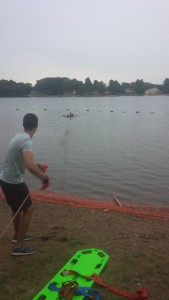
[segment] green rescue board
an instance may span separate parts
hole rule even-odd
[[[61,288],[63,282],[76,280],[78,282],[78,286],[81,287],[89,287],[89,288],[93,285],[94,281],[90,280],[78,275],[69,275],[63,276],[63,272],[68,270],[72,270],[76,272],[86,276],[90,276],[94,273],[98,274],[99,275],[106,264],[109,258],[109,257],[106,253],[99,249],[89,248],[91,249],[80,250],[76,252],[73,256],[64,266],[47,284],[33,299],[34,300],[58,300],[60,299],[57,291],[51,291],[48,286],[52,283],[59,288]],[[72,300],[80,300],[84,299],[84,296],[78,295],[79,296],[74,295]]]

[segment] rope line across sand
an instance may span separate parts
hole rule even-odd
[[[48,193],[36,192],[32,191],[30,193],[33,201],[49,203],[55,204],[59,204],[77,207],[93,209],[101,209],[106,212],[106,211],[111,210],[116,211],[122,213],[126,213],[135,215],[140,217],[156,219],[161,220],[169,220],[169,208],[154,207],[146,206],[147,207],[141,206],[129,206],[119,205],[108,202],[99,201],[86,199],[76,198],[74,197],[57,194]],[[0,192],[1,200],[2,198],[2,192]],[[122,203],[122,200],[120,200],[120,203]]]
[[[169,208],[146,207],[140,206],[139,207],[123,206],[114,205],[113,203],[100,201],[85,199],[78,198],[57,194],[50,194],[35,192],[31,192],[32,200],[37,201],[46,202],[56,204],[62,204],[64,205],[80,207],[93,209],[112,210],[123,213],[127,213],[136,215],[141,217],[157,219],[162,220],[169,220]],[[121,203],[123,202],[120,199]]]

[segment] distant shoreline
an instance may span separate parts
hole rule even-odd
[[[138,97],[142,97],[146,96],[150,97],[163,96],[169,96],[169,94],[164,94],[160,93],[162,94],[149,95],[143,94],[134,94],[128,95],[124,94],[112,95],[49,95],[45,94],[43,95],[37,94],[31,95],[33,94],[28,95],[18,96],[0,96],[0,100],[2,98],[35,98],[43,98],[47,97],[54,98],[83,98],[81,97],[90,98],[100,98],[105,97],[103,98],[120,97]]]

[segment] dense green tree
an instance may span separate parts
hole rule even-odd
[[[31,93],[32,89],[32,85],[29,83],[25,83],[19,82],[18,84],[17,82],[18,96],[29,95]]]
[[[86,91],[85,85],[83,84],[79,87],[78,94],[81,95],[85,95]]]
[[[127,89],[131,89],[131,87],[130,83],[124,82],[121,84],[121,88],[122,94],[125,94],[125,90]]]
[[[44,78],[40,80],[39,79],[35,85],[35,91],[37,91],[43,94],[52,95],[62,95],[64,91],[66,84],[68,84],[67,78],[59,78],[61,77],[52,78],[48,77],[50,78]],[[68,87],[67,88],[68,90]]]
[[[34,87],[35,91],[37,91],[43,94],[52,95],[62,95],[67,92],[72,92],[72,94],[75,90],[77,93],[80,87],[83,83],[82,82],[75,79],[71,80],[69,78],[65,77],[62,78],[58,77],[53,77],[55,78],[44,78],[40,80],[38,80]]]
[[[11,97],[22,96],[26,96],[30,94],[32,89],[32,85],[29,83],[17,83],[11,80],[0,80],[0,97]]]
[[[145,84],[142,79],[140,80],[137,79],[134,85],[135,92],[138,96],[139,95],[145,94],[145,88],[146,90],[145,85]]]
[[[88,76],[85,80],[84,87],[85,85],[85,93],[88,94],[92,93],[93,89],[93,85],[89,77]]]
[[[11,81],[5,80],[1,80],[0,83],[0,96],[8,97],[12,96],[16,96],[17,94],[17,85],[14,81],[10,80]]]
[[[109,82],[109,86],[108,87],[111,94],[114,95],[122,94],[122,88],[119,82],[115,80],[114,82],[114,80],[110,80]]]
[[[96,93],[97,91],[99,95],[104,95],[106,86],[103,82],[104,81],[98,82],[100,81],[95,80],[93,84],[93,89]]]
[[[169,78],[166,78],[163,82],[162,89],[163,93],[168,94],[169,94]]]
[[[78,95],[80,87],[84,84],[83,83],[82,81],[75,80],[77,79],[72,79],[71,81],[72,91],[77,93]]]

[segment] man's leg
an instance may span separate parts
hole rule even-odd
[[[12,212],[12,219],[15,215],[14,221],[13,219],[14,229],[14,236],[16,239],[16,241],[18,236],[19,226],[20,220],[22,216],[22,212],[18,212],[16,216],[15,217],[16,212]]]
[[[14,227],[18,228],[17,235],[16,249],[17,248],[23,246],[24,240],[24,238],[28,229],[31,219],[33,211],[33,205],[32,205],[23,210],[22,214],[20,213],[19,212],[18,220],[16,220],[16,224],[14,224]],[[17,219],[17,216],[16,217]]]

